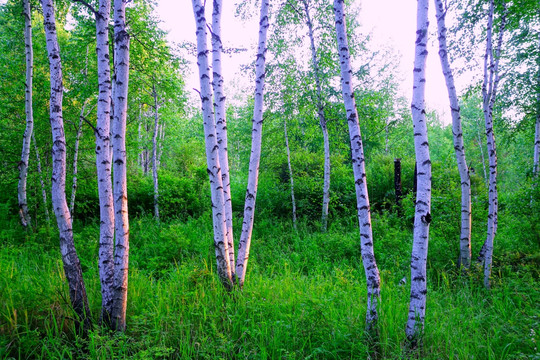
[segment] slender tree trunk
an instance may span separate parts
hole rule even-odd
[[[269,5],[269,0],[262,0],[261,4],[259,28],[259,37],[256,61],[256,80],[254,102],[254,110],[252,122],[252,143],[249,167],[248,183],[246,192],[242,230],[239,245],[237,262],[236,267],[236,275],[239,287],[242,288],[244,284],[249,255],[254,219],[260,159],[261,151],[264,98],[265,70],[267,32],[269,25],[268,15]]]
[[[447,29],[445,25],[446,9],[442,0],[434,0],[436,11],[438,29],[439,51],[439,55],[446,82],[450,103],[452,118],[453,139],[458,169],[460,175],[461,189],[461,219],[460,242],[460,250],[459,265],[466,269],[470,268],[471,258],[471,224],[472,220],[471,197],[471,185],[469,171],[466,160],[463,138],[459,103],[454,83],[454,79],[448,56],[446,37]]]
[[[143,139],[142,136],[141,126],[142,122],[142,105],[143,104],[139,103],[139,107],[138,126],[138,147],[139,151],[138,156],[138,164],[143,172],[144,174],[144,148],[142,142]]]
[[[482,88],[483,100],[483,108],[486,131],[489,165],[489,203],[486,240],[479,254],[478,260],[484,262],[484,284],[486,288],[490,288],[490,282],[494,239],[497,231],[498,213],[497,170],[497,160],[496,147],[493,124],[493,107],[496,99],[499,76],[498,67],[505,25],[506,25],[506,3],[503,3],[504,8],[504,12],[501,18],[501,22],[495,56],[493,53],[492,38],[494,10],[494,0],[490,0],[490,4],[487,29],[486,52],[484,58],[484,79]]]
[[[406,332],[410,347],[414,349],[421,344],[421,338],[423,333],[427,290],[426,270],[429,234],[429,227],[431,220],[430,210],[431,202],[431,164],[429,150],[424,98],[425,94],[425,67],[427,55],[428,27],[428,0],[418,0],[416,41],[415,46],[415,57],[413,77],[413,94],[411,108],[412,113],[417,171],[417,188],[413,236],[413,244],[411,260],[411,290],[409,310]]]
[[[71,304],[78,319],[76,324],[82,324],[85,331],[91,327],[91,318],[79,259],[74,245],[71,218],[67,204],[65,191],[66,169],[66,145],[62,112],[63,88],[61,62],[56,30],[54,9],[52,0],[42,0],[45,32],[50,69],[50,120],[52,131],[52,157],[53,161],[52,182],[52,201],[60,236],[60,246],[65,275],[68,282]]]
[[[126,29],[125,8],[127,3],[123,0],[114,0],[114,35],[115,39],[114,54],[115,87],[114,100],[114,114],[112,126],[113,162],[113,188],[115,231],[116,238],[114,260],[113,296],[112,319],[113,328],[119,331],[124,331],[126,327],[126,317],[128,284],[129,250],[129,228],[127,186],[126,138],[126,128],[129,72],[130,38]]]
[[[388,154],[389,150],[389,120],[387,119],[385,123],[385,154]]]
[[[308,32],[310,39],[312,58],[312,63],[316,82],[317,100],[317,109],[320,125],[323,133],[324,155],[324,170],[323,193],[323,198],[322,215],[321,219],[323,232],[327,232],[328,213],[330,198],[329,194],[330,190],[330,172],[331,168],[330,161],[329,136],[324,111],[324,106],[321,92],[321,84],[317,54],[314,36],[313,26],[309,12],[308,0],[302,0],[306,17],[306,21],[308,28]]]
[[[24,228],[31,226],[31,219],[28,210],[26,186],[27,186],[27,180],[28,164],[30,152],[31,140],[33,133],[33,117],[32,94],[33,72],[33,59],[32,36],[32,26],[30,0],[23,0],[23,15],[25,19],[25,29],[24,33],[26,57],[26,72],[25,95],[26,128],[23,137],[23,142],[21,158],[19,165],[18,195],[19,211],[21,222]]]
[[[108,24],[109,24],[111,4],[110,0],[100,0],[98,10],[96,14],[96,45],[98,80],[97,125],[95,131],[97,180],[98,178],[98,191],[100,211],[99,267],[102,300],[101,315],[101,320],[107,327],[112,325],[113,303],[114,249],[115,216],[114,209],[111,167],[111,141],[110,137],[111,129],[111,98],[112,94]]]
[[[47,224],[50,224],[50,217],[48,208],[47,193],[46,188],[44,183],[39,152],[37,144],[34,133],[32,133],[32,137],[34,144],[35,151],[36,155],[37,169],[39,177],[40,184],[42,192],[42,197],[44,209],[45,216],[46,218]]]
[[[487,173],[487,171],[485,163],[485,157],[484,153],[483,146],[482,138],[480,132],[478,132],[478,142],[480,150],[482,162],[483,170],[483,174],[485,183],[487,184],[488,180]]]
[[[217,140],[219,148],[219,163],[220,161],[225,204],[226,236],[228,243],[228,258],[230,265],[233,281],[235,278],[235,254],[233,232],[231,191],[230,188],[230,178],[228,152],[228,145],[227,126],[225,104],[226,97],[223,90],[222,63],[221,56],[222,52],[221,29],[221,20],[222,0],[213,0],[212,30],[212,57],[213,77],[214,103],[215,117]]]
[[[348,44],[343,0],[334,0],[334,7],[337,41],[341,70],[341,82],[343,98],[346,110],[351,146],[351,152],[357,202],[357,214],[358,218],[361,244],[361,254],[367,282],[367,296],[366,329],[370,332],[375,332],[378,318],[377,306],[380,296],[380,277],[374,254],[369,198],[368,193],[365,168],[365,161],[362,141],[352,82],[352,72],[350,62],[350,56]]]
[[[399,208],[401,207],[402,193],[401,171],[401,159],[399,158],[395,158],[394,161],[394,178],[395,196],[395,200],[396,204]]]
[[[294,184],[292,168],[290,152],[287,129],[287,122],[285,118],[284,123],[284,133],[285,141],[287,156],[289,174],[290,178],[291,190],[292,214],[293,226],[296,231],[297,228],[297,224],[296,205],[294,193]]]
[[[153,84],[153,90],[152,94],[154,99],[154,119],[153,146],[153,155],[152,159],[153,167],[154,196],[154,216],[158,224],[160,220],[159,211],[159,195],[158,174],[157,170],[158,170],[157,146],[159,126],[159,105],[157,99],[157,93],[155,88],[155,84]]]
[[[538,70],[537,77],[537,105],[535,131],[534,153],[533,172],[533,177],[537,180],[540,170],[540,54],[537,59]],[[539,46],[540,50],[540,31],[538,34]]]
[[[230,266],[225,212],[223,183],[219,158],[219,148],[216,136],[216,125],[214,119],[212,108],[212,94],[210,84],[210,73],[208,57],[205,10],[200,0],[192,0],[193,8],[196,24],[197,48],[200,85],[201,88],[200,93],[202,107],[206,149],[207,167],[207,172],[209,177],[211,192],[213,220],[215,254],[217,263],[217,270],[221,281],[226,288],[230,289],[233,285],[232,271]]]
[[[85,101],[81,109],[77,130],[74,147],[74,151],[72,173],[73,174],[72,179],[72,185],[70,201],[69,209],[72,217],[72,222],[74,218],[74,210],[76,195],[77,186],[78,164],[78,158],[80,138],[82,134],[83,119],[85,115],[85,109],[88,102]]]

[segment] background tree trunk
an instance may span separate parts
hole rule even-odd
[[[85,109],[87,104],[85,100],[81,110],[79,118],[79,122],[77,126],[77,131],[74,146],[74,150],[72,172],[72,187],[71,192],[70,203],[69,207],[71,216],[73,222],[74,216],[74,210],[76,195],[77,185],[78,165],[78,161],[79,145],[82,134],[83,119],[85,115]]]
[[[116,242],[115,242],[113,292],[112,322],[113,328],[119,331],[124,331],[126,326],[126,317],[128,282],[129,254],[129,229],[127,189],[126,133],[127,108],[129,73],[129,56],[130,38],[126,28],[125,10],[126,2],[122,0],[114,0],[114,34],[115,38],[114,49],[114,70],[115,74],[114,103],[114,114],[112,126],[113,161],[113,185],[114,211]]]
[[[290,152],[287,129],[287,123],[285,118],[284,123],[284,133],[285,141],[287,156],[288,167],[290,179],[291,189],[292,216],[293,224],[294,229],[297,229],[297,224],[296,205],[294,191],[294,182],[292,168]]]
[[[399,158],[395,158],[394,161],[394,179],[395,197],[396,205],[401,208],[402,192],[401,171],[401,159]]]
[[[23,14],[25,21],[25,28],[24,32],[26,59],[26,69],[25,100],[26,126],[23,136],[23,142],[21,158],[19,165],[18,198],[20,216],[23,227],[28,228],[31,224],[31,219],[28,210],[26,186],[27,186],[27,179],[29,156],[30,152],[31,140],[33,133],[33,114],[32,95],[33,73],[33,58],[32,35],[32,22],[30,0],[23,0]]]
[[[50,217],[48,208],[47,193],[45,185],[43,179],[43,177],[40,158],[39,151],[35,137],[34,133],[32,131],[32,139],[33,139],[36,156],[37,169],[41,188],[42,192],[42,198],[44,209],[44,213],[46,218],[47,224],[50,224]]]
[[[471,185],[469,171],[466,160],[461,121],[460,108],[454,83],[454,79],[448,56],[446,37],[447,29],[445,23],[445,19],[447,10],[442,0],[434,0],[435,4],[438,28],[439,54],[441,64],[447,87],[449,97],[452,120],[453,139],[458,169],[460,175],[461,187],[461,219],[460,242],[460,255],[458,264],[467,270],[470,266],[471,260],[471,224],[472,220],[471,197]]]
[[[248,183],[246,192],[242,230],[239,245],[236,271],[239,287],[243,287],[249,255],[254,219],[254,215],[256,200],[261,149],[264,97],[265,69],[267,32],[269,25],[268,15],[269,7],[269,0],[262,0],[261,4],[259,28],[259,37],[256,61],[256,80],[254,102],[254,110],[252,122],[252,143],[249,167]]]
[[[159,213],[159,195],[158,172],[158,161],[157,146],[159,127],[159,106],[157,97],[157,93],[155,88],[155,84],[153,84],[153,90],[152,94],[154,99],[154,119],[153,146],[153,154],[152,158],[153,170],[154,196],[154,216],[158,224],[160,220]]]
[[[82,324],[85,331],[91,327],[91,317],[79,259],[74,245],[71,218],[67,204],[65,191],[66,169],[66,145],[62,112],[63,88],[61,62],[56,30],[54,10],[52,0],[42,0],[45,32],[50,69],[50,86],[51,90],[50,103],[50,120],[52,131],[52,157],[53,161],[52,178],[52,201],[59,231],[61,252],[65,275],[68,282],[70,298],[73,309],[78,318],[76,324]]]
[[[364,153],[352,82],[352,72],[350,62],[350,57],[343,0],[334,0],[334,8],[338,50],[341,67],[341,82],[343,98],[346,110],[350,138],[352,162],[357,202],[357,213],[359,224],[361,247],[361,254],[367,282],[367,297],[366,328],[369,333],[375,332],[378,318],[377,306],[380,296],[380,277],[374,254],[370,207],[366,178]]]
[[[194,14],[196,22],[197,48],[200,84],[201,88],[200,92],[202,107],[206,149],[207,167],[211,190],[213,221],[215,253],[217,264],[218,276],[226,288],[231,289],[233,285],[232,273],[228,256],[229,256],[228,243],[226,236],[227,231],[224,204],[224,195],[223,186],[219,156],[219,147],[217,143],[216,132],[216,126],[213,115],[212,106],[212,94],[210,86],[210,74],[206,34],[206,21],[204,13],[204,8],[200,0],[192,0]]]
[[[540,55],[538,55],[537,61],[538,65],[537,82],[537,102],[535,130],[534,155],[533,160],[533,177],[537,178],[540,170]],[[539,45],[538,46],[540,50],[540,31],[538,34]]]
[[[412,113],[417,171],[417,188],[413,236],[413,244],[411,260],[411,287],[409,311],[406,332],[410,347],[413,349],[420,345],[424,324],[427,288],[426,270],[429,234],[429,227],[431,220],[430,210],[431,202],[431,164],[429,150],[424,98],[425,94],[425,67],[427,55],[428,27],[428,10],[429,4],[428,0],[418,0],[417,15],[417,25],[415,49],[415,57],[413,77],[413,94],[411,108]]]

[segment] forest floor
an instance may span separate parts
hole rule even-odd
[[[54,231],[42,228],[31,234],[21,234],[15,222],[1,232],[0,253],[0,359],[367,359],[371,354],[365,334],[366,287],[358,242],[358,231],[354,217],[332,225],[326,234],[319,233],[318,227],[301,220],[297,231],[293,230],[290,222],[266,219],[256,222],[247,279],[243,291],[226,292],[215,275],[210,214],[197,219],[157,224],[150,217],[131,220],[131,249],[127,327],[126,334],[112,334],[97,326],[86,339],[74,335],[72,316],[68,303],[68,293]],[[536,235],[517,232],[502,216],[497,239],[491,291],[482,286],[481,270],[475,268],[467,275],[460,275],[455,267],[458,239],[448,239],[443,228],[433,226],[430,240],[428,298],[423,348],[416,357],[426,359],[540,359],[538,347],[540,326],[540,252]],[[395,216],[375,214],[373,218],[376,254],[382,280],[378,349],[380,359],[404,359],[404,329],[407,316],[409,293],[408,281],[404,286],[401,280],[409,275],[409,263],[412,234],[410,228]],[[100,295],[97,262],[98,225],[78,225],[75,229],[75,239],[82,265],[94,321],[98,322]],[[472,243],[476,253],[481,245],[481,234]]]

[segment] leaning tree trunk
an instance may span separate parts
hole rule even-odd
[[[357,214],[358,218],[361,244],[361,254],[367,282],[367,298],[366,327],[369,332],[375,332],[378,318],[377,304],[380,297],[380,277],[374,254],[370,209],[365,168],[365,161],[358,117],[352,83],[352,74],[345,19],[344,0],[334,0],[334,8],[338,50],[341,67],[341,81],[343,98],[346,110],[351,146],[351,152],[357,202]]]
[[[447,29],[445,25],[445,19],[447,10],[442,0],[434,0],[436,11],[438,29],[439,51],[439,55],[446,82],[450,103],[452,118],[453,139],[458,169],[460,175],[461,189],[461,220],[459,265],[466,269],[470,268],[471,258],[471,223],[472,219],[471,202],[471,185],[469,171],[467,165],[464,146],[459,103],[454,82],[454,79],[448,56],[446,37]]]
[[[63,88],[61,62],[56,30],[54,9],[52,0],[42,0],[42,4],[44,20],[44,25],[50,69],[50,120],[52,131],[52,159],[53,163],[52,176],[52,201],[60,236],[60,246],[65,275],[68,282],[71,304],[77,317],[77,325],[83,324],[83,329],[89,329],[91,325],[91,320],[89,307],[79,259],[74,245],[71,218],[66,199],[65,187],[66,177],[66,144],[62,112]]]
[[[417,171],[417,188],[413,236],[413,244],[411,260],[411,287],[409,311],[406,332],[410,347],[413,349],[420,345],[421,337],[423,332],[426,302],[427,286],[426,269],[429,235],[431,196],[431,164],[429,150],[424,98],[425,94],[425,67],[427,55],[428,27],[428,0],[418,0],[417,15],[417,24],[413,84],[413,94],[411,108],[412,113]]]
[[[201,88],[200,93],[202,107],[206,149],[207,167],[207,172],[209,176],[211,192],[214,236],[215,256],[216,256],[218,276],[226,288],[230,289],[233,285],[232,271],[230,266],[225,212],[223,183],[219,158],[219,148],[216,136],[216,126],[213,115],[212,106],[212,94],[210,84],[210,73],[208,57],[206,25],[206,21],[204,13],[204,7],[200,0],[192,0],[193,8],[196,24],[197,48],[197,55],[199,71],[200,85]]]
[[[248,182],[245,200],[242,230],[239,245],[237,262],[236,267],[236,275],[239,287],[242,288],[244,284],[249,255],[253,227],[258,181],[259,168],[261,151],[264,97],[265,69],[267,32],[269,25],[268,15],[269,5],[269,0],[262,0],[261,4],[259,28],[259,37],[256,61],[256,78],[254,102],[254,110],[252,122],[252,143],[249,167]]]
[[[329,138],[326,119],[324,113],[324,106],[321,91],[321,83],[319,71],[319,66],[315,44],[313,26],[309,12],[308,0],[302,0],[304,5],[304,9],[306,16],[306,20],[310,41],[312,57],[312,62],[316,84],[317,98],[317,109],[320,125],[323,133],[324,155],[323,198],[322,215],[321,219],[323,232],[327,232],[328,213],[330,198],[330,172],[331,168],[330,161],[330,157]]]
[[[126,129],[129,71],[130,38],[126,28],[125,10],[126,0],[114,0],[114,68],[115,76],[114,113],[112,127],[113,161],[113,188],[115,231],[116,236],[114,260],[112,322],[113,328],[119,331],[124,331],[126,327],[126,317],[128,281],[129,247],[129,230],[127,186],[126,137]]]
[[[23,15],[25,19],[25,29],[24,33],[26,57],[26,72],[25,95],[26,128],[23,137],[23,142],[21,158],[19,165],[18,198],[20,218],[23,226],[27,229],[31,224],[31,219],[28,210],[26,186],[27,182],[28,165],[33,127],[32,89],[33,77],[33,59],[32,36],[32,26],[30,0],[23,0]]]
[[[230,184],[230,178],[228,154],[228,145],[227,126],[225,106],[226,97],[224,93],[223,85],[224,81],[222,75],[222,60],[221,21],[222,0],[213,0],[212,28],[212,58],[213,76],[214,104],[217,141],[219,148],[219,160],[221,167],[221,173],[223,185],[225,208],[225,217],[227,229],[226,235],[228,243],[228,258],[232,274],[234,281],[235,261],[232,214],[232,206]]]
[[[482,87],[483,101],[483,109],[486,131],[489,166],[489,203],[487,227],[487,236],[479,255],[478,260],[484,262],[484,284],[486,288],[490,288],[490,282],[494,239],[497,231],[498,215],[497,169],[497,158],[496,147],[493,124],[493,107],[495,102],[499,80],[499,76],[498,67],[505,25],[506,25],[506,6],[503,2],[504,12],[501,18],[498,41],[495,56],[493,52],[492,40],[494,9],[494,0],[491,0],[489,9],[487,30],[486,51],[484,58],[484,79]]]
[[[43,180],[43,176],[41,166],[39,151],[35,137],[34,133],[32,133],[32,139],[33,139],[36,156],[36,161],[38,174],[41,188],[42,192],[42,198],[44,209],[45,216],[46,218],[47,224],[50,224],[50,217],[48,208],[47,193],[45,185]]]
[[[158,161],[157,146],[159,126],[159,107],[155,85],[153,83],[153,90],[152,94],[154,99],[154,121],[153,144],[153,154],[152,158],[153,172],[154,194],[154,214],[155,220],[159,223],[160,219],[159,212],[159,195],[158,172]]]
[[[100,0],[98,10],[96,14],[96,44],[98,79],[97,125],[95,130],[96,154],[96,161],[100,215],[99,266],[102,302],[101,313],[101,320],[107,327],[112,325],[114,289],[113,279],[115,270],[114,245],[115,219],[112,180],[111,147],[111,100],[112,92],[108,24],[109,24],[111,4],[110,0]]]
[[[294,229],[297,229],[296,203],[295,201],[294,190],[294,184],[292,168],[289,143],[288,139],[287,124],[286,118],[284,121],[284,134],[287,156],[287,158],[289,174],[291,187],[291,195],[292,211],[292,215],[293,225]]]

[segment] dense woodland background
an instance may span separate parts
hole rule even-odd
[[[316,34],[322,96],[318,96],[305,22],[300,11],[303,1],[272,2],[269,23],[262,150],[250,265],[243,291],[226,291],[216,274],[210,197],[200,103],[191,99],[183,79],[187,72],[196,72],[195,44],[169,44],[154,12],[157,3],[134,0],[127,5],[128,31],[131,37],[127,135],[128,198],[130,225],[130,267],[126,331],[118,334],[96,325],[87,337],[77,336],[58,246],[58,234],[50,201],[52,161],[49,116],[49,69],[40,3],[32,3],[34,65],[33,90],[34,132],[29,163],[27,192],[30,223],[26,230],[21,224],[17,197],[18,169],[25,126],[25,46],[22,2],[11,0],[0,6],[0,215],[0,358],[93,358],[324,359],[365,358],[374,351],[365,337],[365,278],[360,255],[355,191],[345,110],[341,96],[339,65],[331,3],[315,0],[308,1]],[[499,221],[495,242],[491,289],[484,288],[482,270],[475,263],[467,273],[459,270],[460,180],[455,158],[451,126],[434,109],[426,112],[433,178],[426,320],[420,359],[540,359],[537,342],[540,320],[540,189],[533,162],[536,123],[540,106],[539,4],[535,1],[508,1],[508,20],[501,56],[501,83],[493,114],[498,156]],[[357,106],[366,161],[375,255],[381,275],[378,353],[380,358],[403,358],[409,292],[414,202],[413,190],[415,159],[410,103],[399,94],[398,56],[390,49],[375,48],[366,34],[361,34],[351,6],[347,18]],[[64,78],[64,117],[67,152],[67,197],[76,190],[73,230],[94,321],[98,323],[101,297],[98,270],[99,208],[93,127],[96,123],[97,86],[95,21],[83,4],[59,0],[55,4]],[[476,75],[460,98],[463,137],[471,179],[472,205],[472,253],[474,261],[485,239],[488,204],[488,165],[480,77]],[[228,95],[227,113],[232,206],[236,230],[241,228],[251,145],[253,92]],[[481,65],[484,48],[487,0],[449,3],[457,21],[449,31],[450,53],[457,76]],[[329,137],[331,173],[327,231],[322,230],[324,146],[316,100],[322,99]],[[401,158],[403,198],[396,203],[393,161]],[[159,215],[156,219],[152,151],[156,138]],[[75,144],[79,133],[76,187],[72,188]],[[240,3],[239,16],[258,9],[258,4]],[[292,221],[291,172],[293,177],[297,221]],[[244,71],[254,84],[254,65]],[[497,1],[496,16],[502,9]]]

